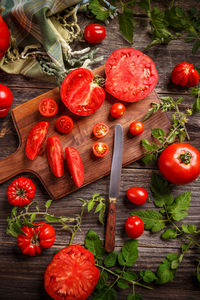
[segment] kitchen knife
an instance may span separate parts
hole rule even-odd
[[[117,124],[115,127],[114,146],[112,162],[110,179],[109,194],[109,199],[108,212],[106,228],[105,249],[107,252],[111,252],[114,250],[115,244],[115,233],[116,211],[116,201],[119,195],[120,189],[120,185],[121,171],[122,165],[123,143],[123,129],[121,125]]]

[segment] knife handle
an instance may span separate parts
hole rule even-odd
[[[105,244],[105,248],[106,252],[111,252],[114,250],[115,244],[115,231],[116,213],[116,199],[114,198],[110,198],[109,201],[108,213],[107,218],[106,231]]]

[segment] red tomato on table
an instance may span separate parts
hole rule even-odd
[[[128,236],[135,239],[142,235],[144,231],[144,225],[143,221],[140,217],[136,216],[132,216],[128,218],[125,223],[125,230]]]
[[[33,182],[28,178],[24,177],[20,177],[11,182],[11,183],[8,187],[7,192],[8,200],[12,205],[21,207],[27,205],[32,201],[35,196],[36,188]]]
[[[91,44],[95,44],[99,43],[103,40],[105,39],[106,35],[106,28],[103,26],[99,24],[90,24],[86,26],[84,32],[84,36],[86,41]]]
[[[39,111],[42,116],[49,117],[55,116],[58,112],[58,105],[56,101],[54,99],[50,98],[43,98],[39,104]]]
[[[9,47],[10,37],[10,32],[7,25],[1,16],[0,14],[0,61]]]
[[[29,159],[34,160],[38,155],[46,138],[47,132],[49,127],[49,123],[47,122],[39,122],[31,129],[27,138],[26,146],[25,151],[26,155]]]
[[[61,144],[59,138],[56,136],[52,136],[47,138],[47,157],[49,165],[53,173],[56,177],[62,177],[64,172],[63,151],[62,153],[62,151]]]
[[[110,112],[112,116],[113,117],[115,118],[119,118],[124,115],[125,111],[125,107],[124,104],[120,103],[114,103],[111,107]]]
[[[189,144],[185,143],[174,143],[163,150],[159,158],[158,162],[159,168],[164,177],[171,182],[175,184],[186,184],[191,182],[195,180],[199,176],[200,172],[200,152],[196,148]]]
[[[81,116],[85,116],[89,115],[93,113],[103,104],[105,97],[105,93],[102,87],[97,84],[94,79],[94,74],[90,70],[82,68],[78,68],[69,73],[65,78],[62,83],[61,88],[61,98],[63,102],[69,110],[73,113]]]
[[[43,222],[41,222],[37,224],[32,224],[34,225],[38,225],[38,227],[33,228],[26,226],[24,226],[20,229],[26,234],[19,234],[17,238],[17,243],[21,250],[24,255],[35,256],[35,254],[41,254],[42,250],[46,248],[50,248],[53,244],[55,240],[55,232],[54,227],[50,225]]]
[[[8,113],[12,104],[13,100],[13,96],[11,91],[7,86],[0,84],[0,118],[5,117]]]
[[[79,153],[75,148],[71,147],[67,147],[65,150],[65,154],[66,158],[67,166],[74,182],[76,186],[80,187],[83,183],[84,179],[84,168],[81,157]]]
[[[100,138],[104,137],[109,131],[109,129],[108,125],[102,122],[100,123],[98,123],[94,125],[93,129],[93,133],[95,137]]]
[[[141,187],[132,187],[127,190],[127,198],[133,203],[137,205],[143,205],[146,201],[148,197],[148,193],[147,193],[146,189],[145,189]]]
[[[102,157],[106,156],[109,150],[109,147],[107,143],[103,142],[95,142],[93,145],[92,149],[95,156],[98,157]]]
[[[142,122],[138,121],[135,121],[131,123],[129,127],[129,132],[133,135],[138,135],[142,134],[142,133],[144,130],[144,126]]]
[[[62,116],[61,116],[57,119],[56,124],[56,128],[59,132],[64,133],[68,133],[72,131],[73,127],[73,121],[69,116],[65,115],[64,115]]]
[[[95,266],[95,262],[93,254],[89,251],[80,245],[71,245],[61,250],[55,254],[52,260],[48,266],[45,272],[44,279],[44,284],[46,292],[55,300],[70,299],[82,300],[86,300],[93,291],[99,279],[100,275],[99,269]]]
[[[171,75],[171,79],[172,81],[175,85],[179,85],[183,87],[192,87],[198,85],[199,81],[199,75],[198,71],[194,68],[194,65],[186,62],[181,62],[181,63],[176,65],[173,70]]]
[[[116,98],[123,101],[131,102],[135,102],[140,100],[146,97],[155,87],[158,81],[158,74],[154,63],[152,59],[143,53],[138,50],[131,48],[122,48],[114,51],[107,60],[105,66],[106,79],[105,86],[107,92]]]

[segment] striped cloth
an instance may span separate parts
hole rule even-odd
[[[82,51],[71,51],[70,43],[79,38],[81,30],[80,29],[77,22],[77,12],[78,6],[77,4],[89,2],[89,0],[5,0],[1,0],[0,5],[5,8],[2,15],[10,30],[12,36],[9,49],[5,56],[0,62],[0,68],[6,72],[16,74],[22,74],[29,77],[39,78],[50,81],[55,80],[52,76],[48,76],[48,66],[46,74],[42,70],[41,65],[46,63],[52,62],[56,68],[64,72],[69,70],[74,67],[75,63],[79,62],[78,55],[89,52],[88,48]],[[87,58],[86,54],[78,65],[78,66],[83,64]]]

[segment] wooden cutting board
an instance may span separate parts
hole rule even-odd
[[[68,146],[74,146],[79,152],[83,161],[85,173],[84,186],[110,173],[112,157],[113,147],[114,128],[115,124],[119,123],[123,126],[124,132],[123,166],[127,165],[141,158],[144,150],[140,142],[143,137],[151,141],[151,128],[156,128],[160,127],[167,131],[170,129],[170,122],[166,114],[159,112],[149,118],[144,124],[145,129],[142,135],[135,137],[131,137],[128,133],[129,124],[135,120],[142,120],[147,111],[150,107],[151,102],[160,102],[154,90],[147,98],[135,103],[126,104],[126,111],[123,117],[119,119],[113,119],[110,115],[110,106],[117,100],[107,94],[105,101],[101,107],[92,115],[85,117],[73,116],[60,100],[59,88],[56,88],[46,93],[39,96],[15,108],[11,112],[12,118],[19,137],[19,145],[16,152],[7,157],[0,160],[0,184],[22,172],[29,172],[36,175],[44,186],[52,199],[58,199],[78,189],[74,184],[69,174],[65,162],[65,172],[63,178],[56,178],[51,172],[49,168],[46,156],[45,144],[39,156],[33,161],[29,160],[25,154],[26,139],[31,128],[40,121],[49,121],[50,124],[47,136],[57,135],[60,139],[63,150]],[[110,148],[108,155],[103,158],[95,158],[92,152],[92,145],[97,139],[93,136],[92,131],[93,126],[99,122],[106,122],[110,128],[109,134],[98,141],[107,142]],[[59,103],[59,112],[57,116],[49,118],[41,116],[38,110],[39,103],[43,97],[52,97]],[[67,134],[61,134],[55,130],[56,119],[63,114],[70,115],[74,122],[74,127],[71,133]],[[102,66],[94,70],[94,74],[104,75],[104,67]]]

